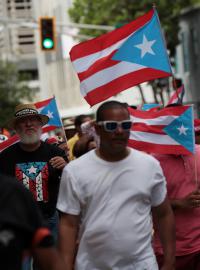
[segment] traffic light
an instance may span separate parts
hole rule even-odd
[[[41,50],[46,51],[50,51],[55,50],[56,46],[55,29],[55,18],[53,17],[41,17],[39,21],[40,25],[40,42]]]

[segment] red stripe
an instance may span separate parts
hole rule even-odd
[[[176,103],[178,101],[178,97],[181,93],[183,90],[183,86],[181,86],[181,87],[176,90],[178,91],[175,91],[175,92],[171,97],[167,104],[168,105],[174,103]]]
[[[48,180],[49,176],[48,165],[46,164],[42,171],[42,185],[43,201],[46,202],[47,202],[49,198],[48,187]]]
[[[162,110],[154,112],[150,111],[145,111],[135,110],[129,107],[129,111],[132,116],[143,119],[153,119],[158,117],[170,115],[179,116],[187,110],[190,106],[184,105],[186,106],[179,106],[175,107],[163,108]]]
[[[170,76],[170,73],[166,73],[166,72],[153,69],[149,68],[144,68],[144,69],[132,72],[117,78],[117,79],[113,80],[107,84],[101,86],[91,91],[84,97],[88,103],[92,106],[100,102],[105,100],[114,95],[115,95],[120,92],[143,82],[146,81],[152,80],[156,78],[166,77]]]
[[[59,127],[55,126],[54,126],[50,125],[52,126],[47,126],[42,128],[42,133],[43,133],[55,130],[55,129]]]
[[[167,134],[163,131],[163,128],[165,128],[165,125],[149,125],[142,123],[135,123],[133,122],[132,132],[137,131],[151,133],[165,135]]]
[[[71,61],[73,61],[77,59],[103,50],[107,48],[129,35],[143,26],[148,22],[150,21],[154,13],[154,12],[153,8],[152,10],[140,17],[130,23],[125,25],[122,27],[100,36],[94,39],[87,41],[81,43],[75,46],[71,49],[70,54]]]
[[[79,73],[78,74],[79,80],[82,81],[85,79],[86,79],[95,73],[102,70],[110,67],[115,65],[119,63],[120,61],[113,60],[111,59],[113,55],[114,55],[117,50],[116,50],[109,54],[109,55],[97,60],[94,64],[89,67],[86,71]]]
[[[21,169],[16,165],[15,168],[15,175],[17,180],[23,184],[23,174]]]
[[[49,104],[49,102],[54,98],[50,98],[36,103],[35,104],[36,108],[38,109],[45,106]]]
[[[130,139],[128,144],[129,146],[138,150],[143,151],[149,153],[169,154],[179,154],[188,155],[192,153],[190,152],[182,146],[180,145],[163,145],[150,143],[146,142],[142,142],[133,140]]]
[[[36,184],[36,179],[33,180],[29,179],[29,189],[33,196],[36,201],[37,201],[37,197]],[[26,175],[25,177],[27,177]]]
[[[19,141],[19,137],[16,135],[15,135],[11,137],[7,140],[1,143],[0,144],[0,151],[1,151],[14,144]]]

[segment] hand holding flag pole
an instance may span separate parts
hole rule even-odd
[[[55,97],[53,97],[48,99],[35,103],[35,105],[39,112],[48,116],[49,117],[49,121],[42,129],[42,133],[48,132],[54,130],[59,127],[63,127],[63,124],[60,117],[56,102]],[[14,144],[19,141],[19,139],[18,135],[14,135],[7,140],[1,143],[0,144],[0,152],[2,151],[13,144]]]

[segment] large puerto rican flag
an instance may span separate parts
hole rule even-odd
[[[129,140],[129,146],[134,148],[140,150],[151,153],[170,154],[182,154],[187,155],[193,153],[195,148],[194,129],[194,125],[193,110],[192,106],[177,106],[163,109],[155,112],[135,110],[131,108],[129,108],[130,113],[133,124]]]
[[[49,121],[44,127],[43,125],[42,131],[43,133],[48,132],[62,126],[62,122],[60,118],[56,102],[55,97],[40,101],[42,102],[39,102],[35,103],[36,108],[38,109],[39,113],[44,114],[45,114],[49,117]],[[14,135],[7,140],[1,143],[0,144],[0,152],[13,144],[19,141],[19,137],[16,135]]]
[[[127,24],[122,27],[112,31],[99,37],[79,44],[73,47],[70,52],[70,58],[77,73],[80,81],[80,89],[83,96],[91,106],[100,102],[124,90],[143,82],[159,78],[171,76],[171,67],[167,53],[157,13],[155,9],[152,10],[128,24]]]

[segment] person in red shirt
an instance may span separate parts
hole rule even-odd
[[[196,149],[195,153],[187,156],[177,155],[153,155],[159,160],[167,182],[167,190],[169,199],[170,199],[172,208],[174,212],[176,228],[176,270],[200,270],[200,146],[196,145]],[[158,230],[155,223],[154,230],[155,228],[154,241],[154,248],[159,266],[162,267],[163,257],[163,252],[158,234]]]

